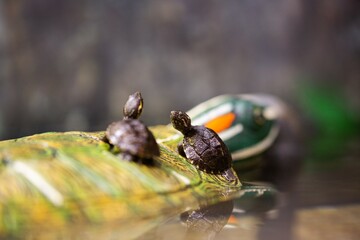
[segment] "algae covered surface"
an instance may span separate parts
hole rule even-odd
[[[179,138],[170,136],[176,135],[175,131],[165,125],[151,128],[158,141],[161,153],[154,166],[139,165],[133,162],[122,161],[116,151],[105,141],[104,132],[71,132],[59,133],[55,132],[45,133],[17,139],[0,142],[0,158],[1,162],[0,173],[0,218],[0,235],[32,239],[35,235],[39,239],[78,237],[104,237],[108,234],[131,237],[136,237],[156,224],[189,208],[196,208],[200,205],[219,202],[230,198],[232,192],[239,190],[241,185],[239,181],[233,184],[228,183],[219,175],[211,175],[200,172],[177,153],[175,149]]]

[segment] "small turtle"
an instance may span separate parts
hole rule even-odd
[[[178,145],[178,150],[179,154],[185,157],[188,161],[199,169],[208,173],[219,174],[223,175],[228,181],[237,181],[237,177],[231,171],[232,158],[227,147],[218,135],[212,130],[203,126],[192,126],[190,117],[185,112],[179,111],[172,111],[170,115],[171,122],[174,128],[181,132],[184,136],[183,142]]]
[[[121,151],[122,158],[125,160],[139,162],[151,165],[153,156],[159,156],[160,154],[159,148],[153,135],[147,127],[138,119],[141,114],[143,106],[143,100],[140,92],[135,92],[134,94],[130,95],[123,109],[124,119],[121,121],[111,123],[106,130],[106,137],[111,144],[117,146]]]

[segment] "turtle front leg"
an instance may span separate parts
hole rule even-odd
[[[122,159],[123,160],[131,162],[131,161],[135,161],[137,160],[135,156],[127,152],[122,152],[120,155]]]
[[[122,160],[126,161],[140,163],[149,166],[154,166],[154,162],[152,158],[143,158],[136,156],[133,155],[127,152],[122,152],[121,155]]]
[[[178,149],[178,153],[185,158],[186,158],[186,154],[185,154],[182,142],[180,142],[177,147]]]

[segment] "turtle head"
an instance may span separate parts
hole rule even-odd
[[[180,111],[171,111],[170,115],[170,119],[173,126],[176,129],[184,134],[189,131],[192,127],[191,124],[191,120],[189,116],[184,112]]]
[[[124,119],[135,119],[139,118],[142,112],[143,104],[143,99],[140,92],[135,92],[135,93],[130,95],[123,109]]]

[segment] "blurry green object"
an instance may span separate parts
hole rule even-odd
[[[315,135],[312,131],[305,134],[311,135],[310,144],[310,148],[313,154],[322,157],[329,157],[341,152],[347,142],[351,137],[358,136],[360,129],[360,123],[359,125],[360,116],[359,111],[350,108],[345,96],[342,95],[339,88],[324,86],[305,81],[300,83],[298,90],[298,95],[301,107],[307,118],[314,124],[315,130]]]
[[[125,239],[134,238],[172,217],[185,211],[228,200],[234,197],[254,202],[260,196],[274,190],[268,187],[255,186],[243,188],[240,181],[228,182],[221,175],[209,174],[198,170],[177,153],[178,138],[173,138],[178,133],[170,126],[155,126],[150,128],[159,144],[160,157],[155,158],[155,166],[148,166],[133,162],[123,161],[110,150],[110,146],[104,139],[104,132],[89,133],[85,132],[47,133],[0,142],[0,213],[0,236],[24,239],[111,239],[115,237]]]

